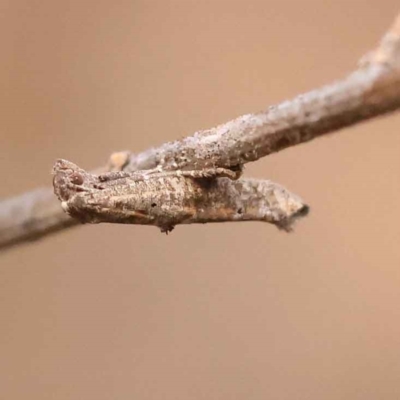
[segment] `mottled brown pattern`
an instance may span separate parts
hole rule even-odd
[[[98,176],[87,172],[67,160],[57,160],[54,169],[54,189],[64,209],[68,214],[84,223],[98,223],[102,222],[149,225],[157,226],[164,232],[169,232],[178,224],[237,221],[266,221],[288,230],[295,219],[308,212],[308,207],[300,199],[281,187],[268,181],[242,179],[234,180],[219,176],[235,176],[223,169],[214,170],[216,175],[212,177],[212,171],[179,171],[169,172],[151,171],[111,173]]]

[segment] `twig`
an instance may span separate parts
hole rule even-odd
[[[0,204],[0,249],[9,247],[23,242],[36,240],[44,236],[64,229],[76,225],[78,222],[63,212],[58,201],[55,197],[52,189],[48,188],[41,188],[16,197],[4,200]]]
[[[114,154],[107,170],[127,170],[131,171],[154,168],[160,166],[165,170],[186,170],[213,167],[236,167],[247,162],[256,160],[267,155],[371,118],[391,112],[400,108],[400,16],[384,37],[376,50],[363,58],[359,68],[342,80],[269,108],[264,112],[246,115],[224,124],[208,130],[199,132],[182,140],[164,144],[157,148],[148,150],[140,154],[120,153]],[[40,237],[76,224],[65,215],[49,188],[42,191],[29,193],[0,203],[0,248]]]

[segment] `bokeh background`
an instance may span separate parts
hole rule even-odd
[[[400,399],[400,230],[399,225],[400,115],[393,115],[357,126],[266,158],[246,167],[246,175],[276,180],[302,196],[311,206],[311,215],[297,224],[294,234],[280,232],[268,224],[252,223],[178,227],[169,237],[150,227],[105,225],[78,227],[0,254],[0,399],[283,399]],[[346,75],[361,56],[374,47],[399,10],[398,0],[331,1],[127,1],[1,0],[0,5],[0,197],[8,197],[51,183],[50,171],[55,158],[67,158],[88,169],[104,164],[111,152],[126,149],[139,151],[266,107]]]

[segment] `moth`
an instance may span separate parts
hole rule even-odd
[[[58,159],[53,168],[53,182],[54,190],[65,212],[84,223],[99,223],[104,222],[130,224],[153,225],[168,233],[178,224],[255,220],[271,222],[285,229],[289,227],[294,218],[304,212],[308,208],[299,198],[280,186],[268,181],[249,179],[239,179],[241,169],[212,168],[193,170],[164,171],[158,168],[133,172],[123,171],[94,174],[87,172],[70,161]]]

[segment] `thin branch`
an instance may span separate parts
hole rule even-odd
[[[57,231],[59,231],[80,223],[63,212],[58,201],[55,197],[52,189],[48,188],[40,188],[17,197],[4,200],[0,203],[0,249],[9,247],[23,242],[36,240]]]
[[[138,155],[132,154],[125,169],[146,169],[161,165],[166,169],[206,168],[211,166],[230,167],[257,160],[272,153],[297,145],[368,119],[394,111],[400,107],[400,74],[398,70],[392,70],[383,65],[373,64],[352,74],[344,80],[311,92],[299,96],[294,99],[269,108],[266,112],[246,115],[224,124],[208,130],[197,132],[194,136],[163,145],[156,149],[151,149]]]
[[[126,152],[113,154],[107,170],[133,170],[150,169],[159,166],[164,170],[186,170],[213,167],[229,167],[234,168],[267,155],[372,118],[400,109],[400,16],[383,39],[378,48],[363,58],[358,69],[342,80],[299,96],[259,113],[246,115],[211,129],[199,132],[182,140],[164,144],[136,155]],[[50,188],[18,196],[0,203],[0,248],[42,237],[53,232],[77,224],[65,215]]]
[[[165,169],[186,169],[214,167],[230,167],[247,163],[292,146],[307,142],[315,138],[396,110],[400,107],[400,13],[393,25],[382,39],[379,47],[362,58],[358,69],[342,80],[298,96],[275,106],[270,106],[266,111],[254,114],[248,114],[210,129],[197,132],[193,135],[177,141],[166,143],[157,148],[153,148],[138,154],[130,154],[123,169],[130,170],[150,169],[160,165]]]

